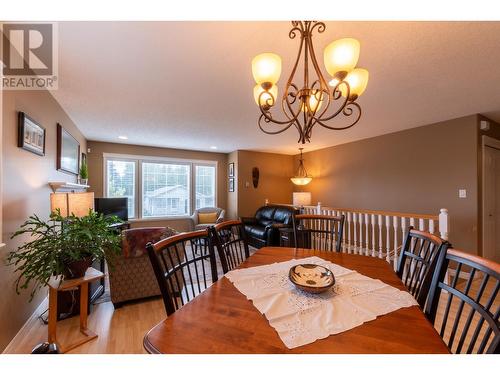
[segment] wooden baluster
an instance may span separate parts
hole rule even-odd
[[[440,208],[439,221],[439,227],[440,237],[445,240],[448,240],[449,231],[450,226],[449,219],[448,210],[444,208]]]
[[[398,242],[397,238],[398,238],[397,234],[398,230],[398,218],[397,216],[393,216],[393,220],[394,240],[394,253],[393,264],[395,272],[397,270],[398,254]]]
[[[386,232],[386,252],[387,252],[386,256],[386,260],[389,264],[390,262],[390,216],[386,216],[385,218]]]
[[[353,225],[354,243],[353,250],[354,254],[357,254],[357,217],[358,217],[357,213],[353,212]]]
[[[421,218],[419,220],[419,230],[421,231],[425,231],[425,225],[424,220],[425,219]]]
[[[376,247],[375,227],[376,220],[375,219],[375,214],[371,214],[371,223],[372,231],[371,248],[372,252],[370,256],[375,257]]]
[[[362,213],[358,213],[359,223],[359,254],[362,255],[363,253],[363,215]]]
[[[382,232],[382,216],[380,213],[378,216],[379,238],[379,258],[382,258],[383,243]]]
[[[346,237],[347,235],[346,222],[345,222],[347,217],[346,212],[345,213],[344,211],[340,213],[344,215],[344,223],[342,235],[342,252],[345,253],[347,252],[347,244]]]
[[[368,256],[369,254],[369,216],[366,212],[365,217],[365,231],[366,229],[365,238],[365,255]]]
[[[347,217],[347,223],[348,241],[348,253],[351,254],[352,252],[351,232],[351,225],[352,213],[350,212],[348,212]]]
[[[435,234],[435,221],[433,219],[429,219],[428,225],[429,229],[429,231],[430,233]]]

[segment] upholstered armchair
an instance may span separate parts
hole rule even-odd
[[[167,227],[151,227],[149,228],[135,228],[122,231],[122,253],[116,256],[109,268],[110,297],[112,302],[116,308],[120,307],[124,302],[149,297],[161,295],[146,249],[147,242],[156,242],[160,240],[171,236],[178,233],[174,229]]]
[[[191,220],[191,230],[201,230],[219,223],[224,221],[225,210],[221,208],[210,207],[206,207],[195,210],[193,214],[190,218]]]

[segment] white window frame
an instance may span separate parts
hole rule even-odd
[[[170,220],[185,219],[190,217],[194,211],[196,203],[196,166],[211,166],[215,167],[215,196],[214,205],[218,207],[218,161],[160,157],[140,155],[119,154],[111,153],[103,153],[103,196],[107,198],[107,186],[108,182],[107,169],[107,160],[130,161],[136,161],[135,190],[135,204],[134,208],[136,213],[135,217],[128,221],[147,221]],[[174,215],[150,217],[142,217],[142,188],[143,184],[142,177],[142,163],[184,164],[190,166],[190,177],[188,182],[190,194],[189,211],[188,215]]]

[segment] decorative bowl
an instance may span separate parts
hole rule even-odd
[[[328,269],[322,266],[313,264],[300,264],[292,267],[289,272],[289,279],[296,287],[304,291],[315,294],[324,292],[331,288],[335,283],[335,278],[332,272]]]

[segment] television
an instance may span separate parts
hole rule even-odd
[[[128,221],[128,198],[95,198],[95,211],[102,214],[106,216],[110,216],[115,215],[120,219],[124,221]]]

